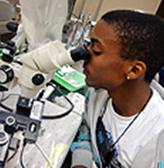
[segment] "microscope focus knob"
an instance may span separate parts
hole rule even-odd
[[[6,144],[8,140],[8,137],[6,132],[4,131],[0,131],[0,146],[2,146]]]
[[[16,119],[12,116],[8,116],[5,121],[5,125],[4,128],[7,133],[12,134],[15,132],[16,128]]]
[[[33,76],[32,79],[33,84],[38,85],[42,84],[43,83],[45,79],[43,75],[41,74],[37,74]]]
[[[14,72],[10,66],[6,65],[2,65],[0,68],[0,84],[4,84],[11,81],[14,77]]]

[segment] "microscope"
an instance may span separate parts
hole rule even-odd
[[[87,46],[85,45],[80,46],[71,50],[66,50],[64,46],[61,41],[57,40],[56,41],[50,42],[42,46],[27,53],[13,57],[11,55],[11,50],[4,48],[3,51],[3,55],[1,60],[0,61],[0,84],[1,88],[5,89],[10,89],[17,85],[17,83],[20,87],[22,96],[29,97],[31,98],[35,96],[41,88],[43,88],[53,77],[57,69],[58,69],[65,65],[72,65],[81,60],[89,59],[89,53],[87,50]]]
[[[18,144],[18,140],[13,139],[14,133],[18,131],[24,131],[24,144],[29,143],[34,143],[36,142],[41,123],[45,103],[42,99],[41,100],[42,96],[36,96],[41,89],[52,79],[56,71],[60,68],[65,65],[72,65],[81,60],[89,59],[90,55],[85,44],[76,48],[67,51],[61,41],[57,40],[56,41],[50,42],[35,49],[31,51],[19,55],[13,56],[14,52],[14,44],[0,45],[0,49],[2,50],[2,55],[0,61],[0,91],[6,91],[11,89],[18,85],[19,85],[20,89],[20,95],[17,102],[17,106],[15,114],[12,110],[0,110],[0,167],[4,167],[8,153],[8,150],[12,148],[13,144]]]

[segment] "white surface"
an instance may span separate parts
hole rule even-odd
[[[83,109],[84,108],[78,108],[80,103],[80,106],[83,106],[84,99],[83,96],[79,96],[76,93],[74,97],[71,93],[72,101],[77,103],[76,104],[74,110],[69,115],[59,119],[49,120],[42,120],[40,132],[37,140],[37,144],[44,152],[52,163],[53,167],[53,168],[57,168],[61,167],[62,164],[68,151],[70,145],[76,133],[80,123],[81,119],[81,113]],[[24,150],[23,159],[23,161],[25,168],[49,168],[51,167],[41,152],[37,147],[35,144],[27,144]],[[55,115],[60,114],[68,110],[58,105],[48,101],[46,101],[44,111],[44,115]],[[10,162],[6,164],[5,168],[20,168],[20,153],[22,146],[20,146],[18,151],[16,155]],[[7,100],[10,105],[9,107],[15,108],[14,105],[15,100]],[[17,132],[17,137],[21,138],[22,140],[22,132]],[[9,99],[15,98],[18,96],[13,96]],[[14,90],[13,93],[17,93]],[[16,134],[13,135],[16,136]]]

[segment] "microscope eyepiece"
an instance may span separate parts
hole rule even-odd
[[[87,45],[84,44],[84,45],[78,47],[72,50],[71,51],[71,55],[72,59],[76,62],[80,60],[85,60],[90,58],[90,54],[88,50],[87,49]]]

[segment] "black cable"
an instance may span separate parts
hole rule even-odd
[[[24,139],[23,143],[22,148],[20,155],[20,163],[22,168],[26,168],[25,167],[23,163],[23,155],[24,149],[26,145],[26,141]]]
[[[1,101],[2,102],[8,99],[9,97],[14,96],[19,96],[19,94],[10,94],[5,97],[3,96],[5,98],[1,98],[0,102]]]
[[[61,118],[67,115],[73,110],[74,106],[72,102],[57,88],[55,84],[51,83],[48,83],[54,87],[54,89],[56,89],[58,93],[59,93],[70,103],[71,107],[67,112],[66,110],[66,112],[59,115],[51,116],[52,115],[47,116],[43,115],[42,118],[43,119],[54,119]]]
[[[13,158],[14,158],[14,157],[18,151],[18,149],[16,149],[12,155],[11,154],[10,158],[7,159],[7,163],[8,162]]]
[[[16,146],[16,148],[13,153],[7,160],[8,163],[11,159],[13,159],[16,154],[17,154],[20,144],[19,143],[19,139],[18,142]],[[13,135],[12,133],[11,139],[12,141]],[[10,142],[11,144],[11,141]],[[9,147],[9,149],[10,149],[10,148]]]
[[[4,97],[4,93],[2,91],[3,95],[2,95],[2,98],[0,99],[0,107],[4,108],[5,110],[8,110],[9,112],[13,112],[13,109],[12,109],[4,105],[4,104],[2,104],[3,101],[7,100],[9,97],[14,95],[15,96],[15,95],[18,96],[19,94],[10,94],[8,96]],[[4,98],[3,97],[4,97]]]
[[[11,112],[13,112],[13,109],[10,108],[6,106],[0,102],[0,106],[5,109]]]

